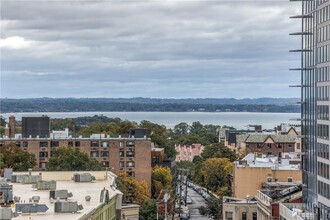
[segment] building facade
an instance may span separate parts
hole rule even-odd
[[[205,147],[200,144],[194,144],[190,145],[175,145],[176,153],[177,151],[176,160],[177,162],[182,161],[193,161],[193,158],[196,156],[198,156],[203,152],[204,148]]]
[[[302,177],[300,167],[299,160],[295,159],[283,159],[279,162],[278,157],[264,157],[258,158],[253,154],[249,154],[241,160],[234,162],[233,175],[233,182],[232,186],[233,196],[239,198],[246,198],[247,195],[252,196],[256,196],[258,191],[263,187],[264,182],[301,182]]]
[[[301,19],[302,24],[302,28],[301,32],[290,34],[300,36],[302,41],[302,48],[297,50],[292,50],[292,52],[297,52],[301,53],[301,67],[292,70],[297,70],[301,72],[301,107],[302,133],[303,139],[302,144],[303,154],[303,181],[304,185],[303,194],[304,201],[311,210],[315,210],[319,215],[320,219],[330,219],[330,179],[329,168],[330,164],[329,155],[329,147],[330,143],[329,136],[329,128],[330,124],[329,115],[329,89],[330,83],[329,78],[330,56],[329,52],[330,46],[330,0],[311,0],[309,1],[301,1],[303,14],[291,17],[297,19]]]
[[[33,170],[46,170],[48,162],[52,154],[52,151],[61,147],[71,147],[76,148],[90,156],[90,158],[94,159],[100,162],[111,171],[117,173],[122,172],[126,172],[131,176],[135,177],[139,181],[143,180],[150,184],[151,182],[151,140],[147,138],[112,138],[99,135],[97,138],[95,135],[88,138],[65,138],[61,139],[53,138],[4,138],[0,139],[0,147],[12,143],[19,147],[23,150],[36,155],[37,165]]]

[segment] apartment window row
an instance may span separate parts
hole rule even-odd
[[[319,47],[318,48],[317,52],[318,51],[317,63],[323,63],[329,61],[329,49],[328,45],[323,46]]]
[[[317,151],[318,156],[326,159],[329,159],[329,145],[320,143],[317,143],[318,150]]]
[[[330,27],[329,25],[327,25],[318,29],[318,41],[319,43],[330,39],[330,33],[329,35]]]
[[[100,151],[102,152],[96,151],[91,151],[90,153],[90,157],[95,157],[93,158],[97,157],[108,158],[109,156],[109,152],[105,151]]]
[[[135,162],[133,161],[127,161],[126,164],[127,169],[128,168],[130,168],[135,167]],[[120,161],[119,163],[119,167],[122,168],[124,168],[125,166],[125,162],[124,161]]]
[[[318,24],[325,22],[330,20],[330,15],[329,10],[330,10],[329,6],[326,6],[319,10],[318,17]],[[321,1],[326,1],[324,0],[320,0],[319,2],[320,4],[324,3]]]
[[[133,151],[126,151],[126,157],[134,157],[135,156],[135,152]],[[125,152],[124,151],[120,151],[120,157],[124,157],[125,156]]]
[[[318,162],[318,175],[327,179],[330,179],[329,176],[330,175],[329,172],[330,171],[329,168],[329,164],[325,164],[321,162]]]
[[[324,125],[318,124],[317,127],[317,137],[321,139],[329,140],[329,127],[328,125]]]
[[[321,101],[328,101],[329,99],[329,87],[327,86],[319,86],[321,87],[317,87],[317,97],[318,99],[316,100]]]
[[[329,120],[329,106],[328,106],[321,105],[317,106],[317,119],[324,120]]]
[[[329,71],[328,67],[321,67],[323,68],[318,68],[317,71],[317,82],[322,82],[329,81]]]
[[[318,194],[326,198],[330,199],[330,185],[321,181],[318,181]]]
[[[109,142],[107,141],[100,141],[102,142],[98,141],[91,141],[90,143],[90,147],[99,147],[101,142],[101,147],[102,147],[106,148],[110,146]]]

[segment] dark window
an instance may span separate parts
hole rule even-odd
[[[16,147],[21,147],[21,142],[17,141],[16,143]]]
[[[268,143],[267,146],[268,148],[272,148],[272,144],[270,143]]]
[[[135,172],[127,172],[128,175],[132,177],[135,177]]]
[[[0,143],[0,147],[4,146],[5,144],[2,140]]]
[[[90,144],[91,147],[99,147],[99,141],[91,141]]]
[[[278,144],[278,148],[282,148],[282,144]]]
[[[124,151],[120,151],[120,157],[124,157],[125,156]]]
[[[51,141],[51,147],[59,147],[59,141]]]
[[[242,220],[247,220],[247,213],[246,212],[242,212]]]
[[[257,212],[253,212],[252,215],[252,220],[257,220]]]
[[[123,161],[120,161],[119,163],[119,167],[121,168],[125,168],[123,167],[125,166]]]
[[[104,161],[103,163],[102,161],[102,165],[105,167],[109,167],[109,162],[108,161]]]
[[[73,142],[71,141],[69,141],[68,144],[69,147],[73,147]]]
[[[288,147],[291,148],[294,146],[291,144],[289,144]]]
[[[48,156],[48,152],[39,152],[39,157],[43,158],[47,158]]]
[[[46,141],[42,141],[39,143],[40,147],[48,147],[48,142]]]
[[[23,142],[23,147],[28,147],[28,142],[26,141]]]
[[[109,152],[105,151],[102,151],[101,153],[101,157],[109,157]]]
[[[75,143],[75,147],[80,147],[80,141],[76,141]]]

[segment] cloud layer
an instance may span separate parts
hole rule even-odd
[[[290,37],[289,33],[299,30],[299,21],[289,20],[289,16],[299,13],[299,5],[285,1],[157,1],[24,1],[1,1],[1,97],[131,97],[157,97],[161,98],[208,97],[220,98],[227,97],[241,98],[248,97],[293,97],[299,95],[299,90],[288,88],[288,84],[296,84],[300,82],[298,73],[289,72],[287,68],[299,66],[299,55],[288,54],[288,50],[298,48],[300,44],[299,38]]]

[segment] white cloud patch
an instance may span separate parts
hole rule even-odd
[[[26,48],[31,46],[32,44],[32,42],[24,39],[23,37],[15,36],[11,37],[9,37],[4,39],[0,39],[0,48],[18,49]]]

